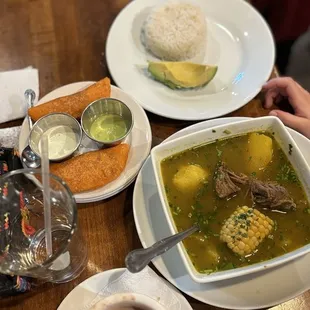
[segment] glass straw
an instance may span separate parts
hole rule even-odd
[[[47,257],[50,257],[52,254],[52,244],[51,221],[51,216],[50,193],[50,186],[49,163],[49,150],[48,139],[47,135],[43,134],[40,141],[41,149],[41,164],[43,183],[43,189],[44,211],[44,219],[45,233],[46,247]]]

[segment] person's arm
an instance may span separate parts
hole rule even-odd
[[[296,82],[291,78],[286,77],[282,78],[276,78],[271,80],[264,85],[263,89],[266,93],[265,98],[265,108],[271,108],[273,104],[277,103],[283,98],[287,98],[290,104],[294,110],[294,114],[293,114],[279,110],[272,110],[268,115],[276,116],[286,125],[298,131],[310,139],[310,93],[304,89]]]

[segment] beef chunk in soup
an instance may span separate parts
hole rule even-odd
[[[237,185],[241,185],[246,183],[248,179],[247,175],[241,174],[237,174],[228,168],[224,162],[220,162],[217,169],[215,173],[215,187],[218,197],[223,198],[227,197],[239,191],[240,191],[240,187]]]
[[[264,182],[257,180],[250,180],[250,189],[252,198],[254,203],[260,206],[273,210],[278,210],[287,211],[296,209],[296,205],[293,200],[289,195],[288,191],[282,186],[275,182]]]

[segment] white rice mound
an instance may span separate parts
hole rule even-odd
[[[162,60],[173,61],[180,61],[190,59],[200,53],[205,46],[207,29],[205,16],[200,8],[187,3],[177,2],[171,2],[163,6],[154,8],[149,15],[143,28],[144,42],[147,49],[154,55]]]

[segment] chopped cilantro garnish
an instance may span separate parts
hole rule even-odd
[[[309,214],[310,214],[310,208],[308,207],[309,208],[305,208],[303,211],[304,213]]]
[[[203,207],[201,203],[197,201],[196,201],[193,206],[195,210],[196,209],[202,209]]]
[[[291,167],[287,164],[283,164],[285,165],[281,166],[280,170],[277,175],[276,180],[277,178],[277,181],[287,182],[296,183],[298,182],[298,179],[295,172],[292,167]]]
[[[200,231],[204,233],[207,239],[210,236],[214,235],[214,232],[211,231],[209,227],[209,223],[212,221],[216,220],[217,211],[209,212],[203,212],[203,206],[200,202],[196,201],[192,206],[193,211],[191,212],[192,216],[193,222],[199,225],[200,229]]]
[[[167,193],[168,195],[170,191],[168,186],[165,186],[166,195]]]
[[[235,265],[231,262],[229,263],[224,263],[221,267],[220,265],[219,270],[227,270],[234,269],[235,267]]]
[[[202,269],[198,271],[201,273],[210,274],[214,272],[214,270],[210,269]]]
[[[180,207],[172,204],[170,202],[169,207],[171,208],[171,212],[175,215],[179,215],[182,211]]]
[[[246,213],[242,213],[237,216],[239,217],[237,218],[246,220],[247,218],[247,214]]]
[[[281,246],[281,247],[285,253],[286,252],[288,251],[283,247],[285,246]]]
[[[201,187],[199,189],[196,195],[196,200],[198,200],[203,196],[204,196],[207,191],[208,187],[208,182],[204,182],[206,183],[203,183]]]
[[[292,153],[293,148],[292,144],[289,144],[289,155],[293,154]]]
[[[221,157],[222,153],[222,151],[218,149],[217,145],[216,147],[217,155],[219,157]]]

